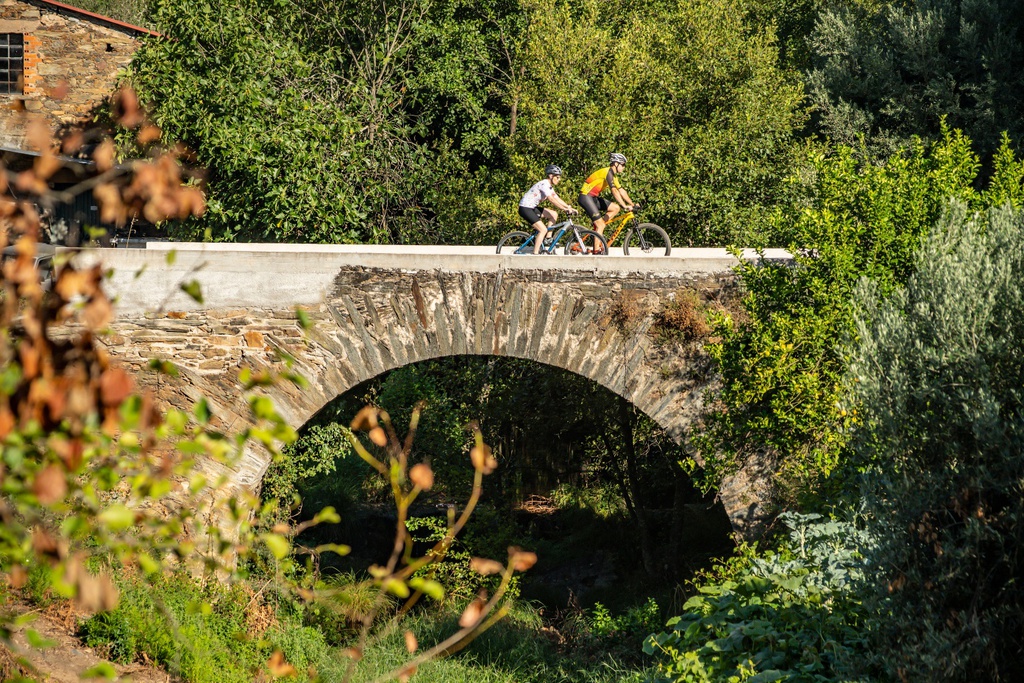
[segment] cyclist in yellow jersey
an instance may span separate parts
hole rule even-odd
[[[609,166],[593,172],[586,180],[581,190],[578,202],[592,220],[594,230],[603,234],[606,223],[617,215],[621,208],[631,212],[635,204],[620,183],[618,175],[622,173],[626,164],[626,157],[619,153],[612,153],[609,158]],[[600,196],[605,189],[609,190],[614,200],[610,202],[605,198]]]

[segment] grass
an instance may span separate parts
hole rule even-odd
[[[323,631],[345,628],[343,623],[314,618],[318,628],[309,626],[315,605],[304,605],[256,594],[242,586],[200,585],[186,575],[163,578],[151,586],[137,577],[120,577],[121,604],[111,612],[96,615],[81,624],[81,634],[88,645],[105,649],[110,660],[129,662],[148,658],[164,666],[171,674],[191,683],[232,683],[265,678],[266,663],[276,649],[300,672],[297,680],[313,680],[314,675],[329,683],[343,680],[348,661],[341,651],[353,642],[353,631]],[[414,678],[420,683],[601,683],[643,681],[643,673],[634,665],[617,660],[601,647],[576,648],[567,652],[552,642],[559,635],[545,628],[537,608],[519,603],[508,616],[456,655],[424,664]],[[372,637],[352,681],[366,683],[410,660],[403,632],[412,630],[424,650],[457,630],[458,610],[429,608],[414,613],[396,627]]]
[[[137,576],[120,576],[121,601],[116,611],[91,617],[80,629],[88,645],[105,647],[110,659],[126,662],[151,659],[188,683],[225,683],[268,679],[267,662],[277,649],[299,672],[298,680],[342,681],[351,661],[342,654],[357,638],[353,625],[376,597],[354,573],[325,574],[319,587],[340,590],[334,597],[303,604],[283,594],[272,583],[261,583],[255,591],[244,586],[198,585],[189,575],[165,577],[151,587]],[[420,683],[639,683],[649,675],[639,642],[652,630],[658,630],[664,617],[653,607],[658,626],[652,629],[649,615],[640,620],[642,598],[638,594],[650,587],[633,580],[623,566],[611,574],[615,585],[591,587],[592,599],[599,599],[611,609],[600,612],[586,603],[562,608],[564,596],[554,596],[547,618],[541,618],[542,609],[522,600],[514,605],[511,613],[453,657],[436,660],[419,667],[414,680]],[[631,541],[631,529],[621,499],[611,487],[561,487],[551,495],[560,510],[538,519],[528,534],[531,546],[542,555],[534,574],[544,566],[570,573],[592,564],[597,556],[628,546]],[[430,604],[416,609],[396,627],[373,634],[355,670],[353,683],[366,683],[396,669],[414,657],[406,650],[405,630],[412,630],[422,651],[457,631],[459,611],[465,600],[452,600],[444,605]],[[467,540],[495,554],[517,539],[509,536],[498,515],[482,525],[487,530],[477,539],[467,533]],[[546,576],[538,575],[534,587],[546,585]]]
[[[643,671],[606,656],[580,657],[562,652],[545,636],[540,617],[535,609],[527,605],[517,605],[508,616],[460,652],[451,657],[430,662],[421,667],[413,679],[419,683],[580,683],[640,682],[644,680]],[[366,683],[398,666],[409,658],[404,646],[403,631],[412,630],[423,648],[429,647],[457,629],[457,614],[424,613],[410,618],[400,627],[367,648],[354,682]]]
[[[300,673],[300,680],[309,679],[310,666],[325,675],[337,670],[338,664],[321,631],[303,625],[300,620],[282,610],[254,609],[261,604],[243,587],[224,587],[217,583],[203,586],[184,574],[157,579],[153,586],[134,575],[119,578],[120,602],[115,610],[95,615],[81,625],[80,634],[88,645],[105,648],[110,659],[124,663],[140,659],[143,654],[165,667],[170,673],[192,683],[247,683],[263,670],[275,650],[281,650],[287,659]]]

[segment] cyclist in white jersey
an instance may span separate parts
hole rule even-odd
[[[562,172],[559,166],[549,164],[545,169],[546,178],[534,184],[523,196],[519,203],[519,214],[537,233],[536,239],[533,246],[533,254],[539,254],[544,239],[547,233],[547,229],[558,220],[558,214],[551,208],[538,209],[538,205],[543,201],[550,201],[554,206],[570,215],[574,215],[578,212],[558,196],[554,188],[561,180]]]

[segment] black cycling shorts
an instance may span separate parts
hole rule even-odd
[[[585,194],[581,194],[578,199],[578,203],[592,220],[596,220],[602,216],[607,210],[610,204],[608,200],[602,197],[595,197]]]
[[[543,221],[543,213],[541,209],[534,207],[518,206],[519,215],[532,227],[537,221]]]

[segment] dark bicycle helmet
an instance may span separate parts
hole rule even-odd
[[[627,162],[626,156],[620,153],[611,153],[609,159],[609,163],[619,163],[625,165]]]
[[[551,175],[562,176],[562,169],[558,166],[553,164],[546,166],[545,171],[545,175]]]

